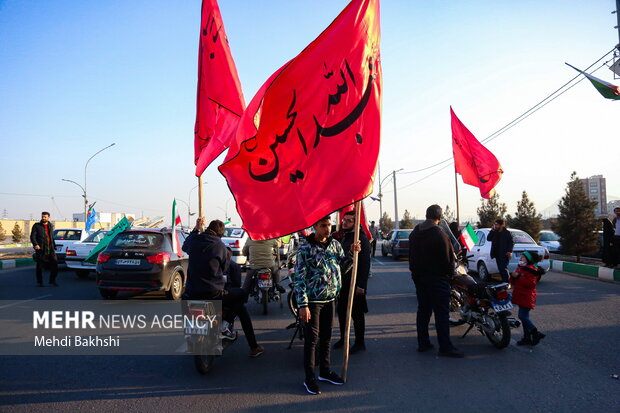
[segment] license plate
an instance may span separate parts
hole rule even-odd
[[[56,251],[59,252],[61,252],[63,248],[63,245],[57,245]]]
[[[209,329],[208,322],[204,327],[200,328],[196,327],[198,326],[192,326],[192,323],[188,320],[186,320],[185,323],[184,333],[187,335],[203,335],[205,336],[209,334]]]
[[[270,279],[262,280],[264,279],[258,279],[258,287],[262,289],[265,288],[271,288],[272,286],[272,280]]]
[[[509,310],[513,308],[514,307],[512,303],[513,302],[507,301],[509,302],[501,303],[492,303],[492,306],[495,312],[497,312]]]
[[[518,260],[520,259],[521,253],[516,252],[514,253],[513,254],[513,259]]]
[[[115,263],[117,264],[115,265],[139,265],[141,264],[141,260],[139,259],[116,259]]]

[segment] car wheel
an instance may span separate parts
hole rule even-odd
[[[89,270],[77,270],[75,271],[78,278],[83,279],[87,279],[90,272]]]
[[[483,262],[479,262],[477,267],[478,271],[478,276],[480,280],[484,281],[488,281],[489,279],[489,273],[485,263]]]
[[[101,296],[105,299],[114,299],[117,295],[118,291],[111,290],[100,288],[99,291]]]
[[[170,289],[166,291],[166,295],[168,299],[176,301],[180,299],[183,291],[183,280],[181,275],[178,270],[173,273]]]

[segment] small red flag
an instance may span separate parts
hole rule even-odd
[[[224,164],[219,167],[236,199],[236,205],[244,227],[255,240],[279,237],[310,226],[324,216],[371,194],[379,150],[381,102],[381,68],[379,60],[380,25],[379,20],[379,0],[353,0],[320,36],[309,45],[296,57],[274,73],[252,100],[240,121],[235,140],[231,145]]]
[[[240,118],[245,108],[243,95],[235,64],[231,54],[219,8],[216,0],[203,0],[202,5],[198,64],[197,107],[196,115],[194,147],[195,153],[196,176],[201,176],[208,165],[228,147],[236,129]]]
[[[451,107],[452,141],[455,171],[461,175],[464,183],[478,187],[483,198],[489,199],[493,196],[494,188],[500,180],[503,173],[502,167],[495,156],[478,141],[475,137],[456,116]]]

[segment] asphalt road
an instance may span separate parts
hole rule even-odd
[[[292,350],[286,349],[293,332],[284,328],[293,320],[287,308],[271,304],[271,314],[263,316],[256,302],[249,305],[258,339],[267,351],[257,359],[247,357],[248,348],[242,336],[219,357],[210,375],[202,376],[195,371],[190,356],[0,356],[0,412],[105,411],[144,412],[163,411],[288,411],[362,411],[471,412],[490,411],[513,412],[616,412],[620,410],[620,380],[611,378],[611,374],[620,374],[620,285],[549,272],[539,287],[538,307],[532,312],[532,319],[548,336],[534,349],[515,346],[522,330],[515,330],[511,345],[503,350],[496,350],[483,335],[473,332],[461,340],[465,327],[453,328],[452,334],[455,344],[467,354],[466,359],[444,359],[430,353],[417,354],[415,326],[416,296],[405,261],[396,262],[385,258],[375,258],[369,286],[369,312],[367,316],[367,352],[350,356],[348,383],[340,387],[322,384],[322,395],[311,396],[303,389],[302,342],[296,339]],[[59,287],[36,288],[33,268],[0,271],[0,299],[100,299],[93,279],[81,280],[69,271],[60,272]],[[342,351],[333,351],[332,366],[340,372]]]

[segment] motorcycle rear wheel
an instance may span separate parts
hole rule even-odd
[[[194,355],[194,363],[197,370],[200,374],[204,375],[208,373],[212,369],[213,363],[215,356],[211,355]]]
[[[269,295],[269,291],[266,289],[262,289],[261,292],[261,301],[263,308],[263,315],[267,315],[268,313]]]
[[[485,334],[491,343],[498,349],[502,349],[508,346],[510,342],[511,336],[510,326],[508,320],[507,315],[497,315],[500,325],[499,332],[497,329],[492,333],[485,331]]]

